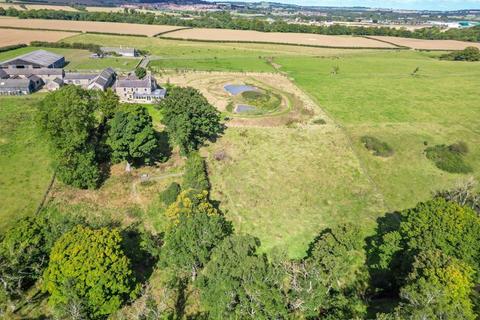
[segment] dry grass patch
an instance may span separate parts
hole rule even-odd
[[[0,29],[0,46],[5,46],[17,44],[28,44],[32,41],[42,41],[55,42],[68,37],[75,35],[76,34],[71,32],[49,31],[37,31],[29,30],[7,29]]]
[[[398,37],[384,36],[370,36],[369,38],[373,39],[377,39],[381,41],[385,41],[400,46],[409,47],[409,48],[425,50],[462,50],[467,47],[472,46],[480,48],[480,43],[468,42],[464,41],[448,40],[435,40],[415,39]]]
[[[173,32],[164,35],[169,38],[197,40],[214,41],[258,42],[271,43],[280,43],[317,46],[326,47],[343,47],[347,48],[351,47],[368,48],[395,48],[396,46],[387,43],[361,37],[320,35],[318,34],[292,33],[277,33],[273,32],[269,33],[245,30],[206,29],[198,28],[193,29],[186,29]]]
[[[24,5],[27,9],[28,10],[38,10],[43,9],[52,10],[73,11],[79,11],[74,8],[69,6],[44,5],[42,4],[24,4]],[[21,5],[22,4],[4,3],[0,3],[0,7],[3,7],[4,9],[13,8],[21,11],[26,9],[24,9]]]
[[[95,32],[106,33],[125,34],[151,36],[164,32],[180,28],[176,26],[150,25],[121,23],[105,22],[81,21],[54,20],[38,19],[22,19],[6,17],[0,19],[0,26],[15,28],[26,28],[50,30],[64,30],[82,32]]]

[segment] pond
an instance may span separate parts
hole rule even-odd
[[[244,113],[248,112],[257,111],[257,108],[253,106],[240,104],[238,105],[237,105],[234,111],[236,113]]]
[[[226,85],[225,84],[224,89],[232,95],[236,95],[247,91],[257,91],[259,90],[255,87],[247,85],[236,85],[230,84],[232,85]]]

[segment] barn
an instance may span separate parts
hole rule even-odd
[[[62,68],[65,64],[65,59],[63,56],[44,50],[36,50],[16,57],[12,59],[0,62],[0,68],[24,68]]]

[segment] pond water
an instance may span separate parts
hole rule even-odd
[[[224,89],[232,95],[236,95],[247,91],[257,91],[259,90],[255,87],[247,85],[236,85],[230,84],[232,85],[226,85],[225,84]]]
[[[247,105],[246,105],[241,104],[237,105],[234,111],[236,113],[243,113],[247,112],[256,111],[257,109],[256,107]]]

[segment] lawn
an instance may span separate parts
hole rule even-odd
[[[26,97],[0,97],[0,197],[1,201],[0,224],[0,231],[7,227],[9,223],[23,216],[32,214],[40,202],[51,178],[52,172],[46,144],[38,132],[34,122],[36,111],[36,106],[42,96],[41,93]]]
[[[141,58],[111,57],[100,59],[96,59],[90,58],[91,52],[86,50],[74,49],[54,48],[32,47],[27,47],[0,53],[0,61],[6,60],[25,53],[40,49],[46,50],[65,56],[67,63],[65,70],[77,71],[86,70],[102,70],[108,67],[111,67],[117,70],[124,71],[133,70],[139,62]]]

